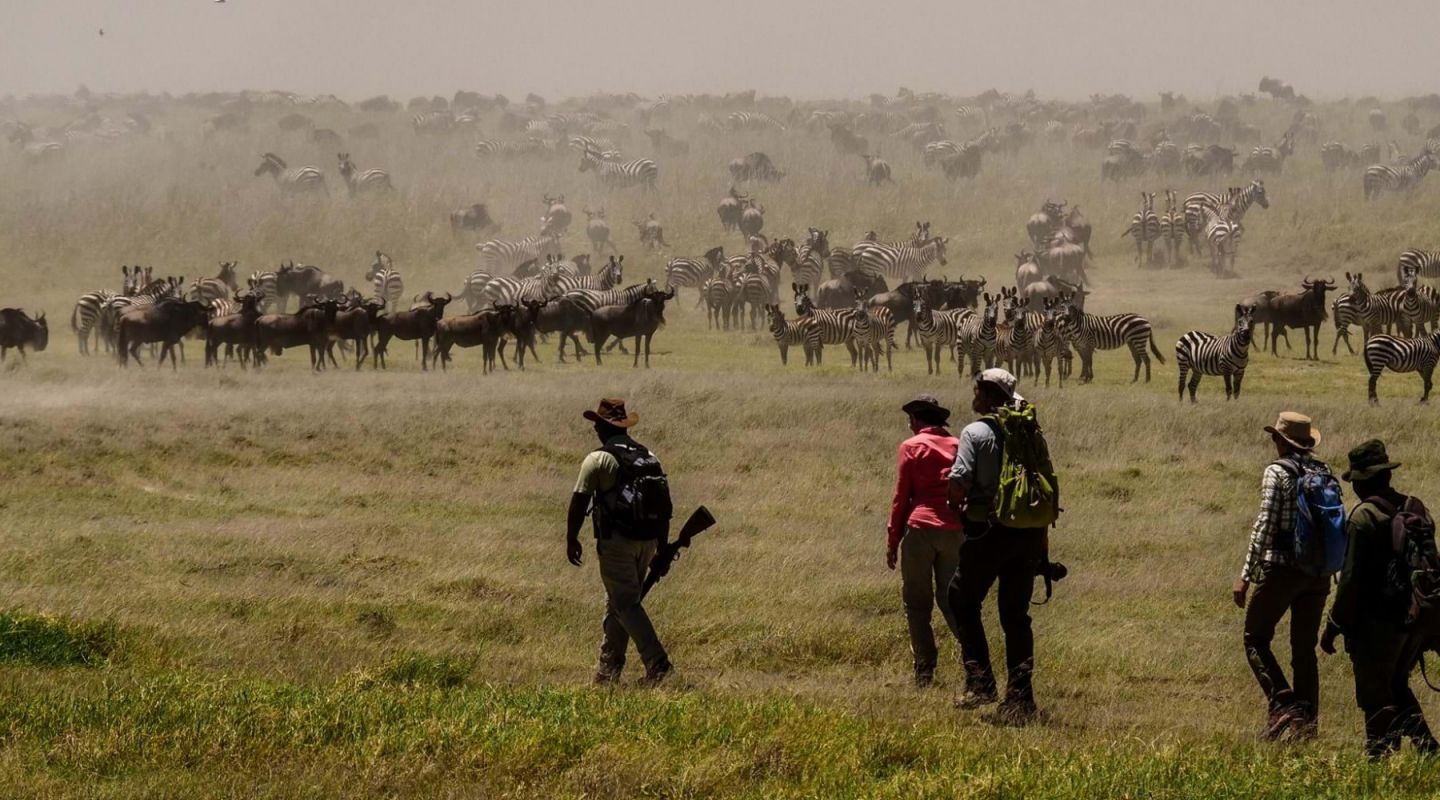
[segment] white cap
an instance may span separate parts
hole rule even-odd
[[[1017,384],[1017,378],[1010,372],[1002,368],[988,368],[975,375],[976,383],[985,382],[993,385],[998,388],[1013,400],[1023,399],[1014,392]]]

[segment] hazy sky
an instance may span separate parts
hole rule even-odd
[[[993,86],[1010,92],[1033,88],[1043,96],[1082,97],[1101,90],[1149,97],[1162,88],[1199,96],[1253,90],[1262,74],[1279,76],[1316,98],[1368,94],[1395,96],[1440,90],[1439,8],[1433,0],[1207,0],[1193,3],[1132,0],[1032,0],[1028,2],[854,2],[850,0],[584,0],[122,0],[0,0],[0,94],[72,90],[83,82],[95,91],[272,88],[356,98],[373,95],[451,94],[457,88],[521,96],[531,90],[552,98],[601,90],[646,93],[756,89],[763,93],[803,96],[861,96],[898,87],[972,94]]]

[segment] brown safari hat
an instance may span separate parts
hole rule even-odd
[[[624,399],[608,398],[600,401],[596,411],[585,411],[582,417],[593,422],[603,422],[621,428],[629,428],[638,423],[638,414],[632,413],[627,413]]]
[[[1345,481],[1366,480],[1382,472],[1399,468],[1401,464],[1390,460],[1384,443],[1377,439],[1372,439],[1352,449],[1348,454],[1349,468],[1342,476]]]
[[[1264,428],[1265,432],[1277,436],[1297,448],[1306,451],[1312,451],[1322,439],[1319,429],[1314,428],[1310,417],[1293,411],[1283,411],[1279,415],[1275,424]]]

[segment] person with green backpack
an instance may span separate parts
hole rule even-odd
[[[1231,591],[1235,604],[1245,610],[1243,641],[1246,658],[1267,701],[1268,719],[1262,736],[1267,739],[1305,740],[1317,734],[1320,685],[1316,648],[1332,576],[1342,568],[1345,554],[1344,509],[1340,484],[1313,452],[1322,437],[1309,416],[1285,410],[1273,425],[1263,428],[1273,441],[1278,458],[1263,471],[1260,510],[1253,524],[1241,574]],[[1290,617],[1290,638],[1293,687],[1273,653],[1272,642],[1278,622],[1288,613]]]
[[[1401,465],[1391,460],[1382,441],[1370,440],[1349,451],[1349,469],[1343,476],[1362,500],[1350,514],[1347,524],[1349,547],[1320,649],[1333,655],[1336,638],[1342,635],[1353,666],[1356,700],[1364,715],[1366,753],[1375,760],[1396,752],[1405,738],[1412,740],[1418,752],[1434,756],[1440,748],[1408,683],[1421,654],[1440,630],[1440,560],[1436,548],[1434,522],[1420,499],[1402,494],[1391,486],[1392,472]]]
[[[1048,557],[1048,529],[1060,514],[1058,482],[1034,407],[1015,392],[1016,377],[1004,369],[991,368],[975,375],[973,408],[981,418],[962,429],[957,455],[950,473],[950,503],[961,516],[964,530],[957,571],[948,588],[949,600],[959,628],[966,687],[957,707],[973,710],[999,701],[980,609],[991,588],[998,583],[997,605],[1006,644],[1007,688],[998,710],[1000,721],[1024,725],[1038,713],[1033,693],[1034,641],[1029,610],[1037,574],[1052,578],[1063,577],[1063,567],[1050,564]]]

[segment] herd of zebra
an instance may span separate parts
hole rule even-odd
[[[1132,238],[1136,248],[1136,264],[1141,267],[1167,263],[1173,266],[1183,265],[1185,258],[1183,243],[1187,241],[1189,254],[1200,255],[1208,252],[1213,273],[1218,277],[1233,277],[1239,242],[1244,229],[1243,218],[1252,204],[1268,210],[1269,201],[1263,180],[1255,179],[1247,186],[1229,188],[1220,193],[1200,192],[1189,195],[1182,204],[1177,204],[1177,195],[1173,190],[1165,189],[1166,209],[1162,214],[1155,211],[1155,192],[1141,192],[1141,207],[1122,236]],[[1163,244],[1163,252],[1158,258],[1153,247],[1157,241]],[[1208,248],[1202,251],[1201,242]]]

